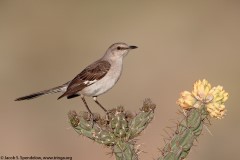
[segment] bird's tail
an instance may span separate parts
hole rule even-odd
[[[36,98],[40,96],[41,96],[54,93],[61,92],[65,92],[69,83],[70,82],[68,82],[64,84],[60,86],[59,86],[46,90],[45,90],[31,94],[26,96],[20,97],[14,100],[17,101],[28,100]]]

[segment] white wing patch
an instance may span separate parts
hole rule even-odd
[[[61,88],[60,87],[61,92],[66,92],[68,86],[67,85],[65,86]]]
[[[92,81],[84,81],[83,83],[87,85],[90,85],[96,82],[98,80],[94,80]]]

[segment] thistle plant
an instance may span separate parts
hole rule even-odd
[[[225,106],[224,104],[228,98],[228,93],[224,91],[222,86],[219,86],[211,88],[210,83],[205,79],[201,81],[200,80],[195,83],[192,92],[186,91],[182,92],[180,97],[177,102],[177,103],[183,110],[184,115],[184,119],[177,125],[177,128],[170,140],[164,147],[161,151],[163,155],[157,160],[180,160],[186,158],[194,142],[201,134],[203,127],[207,120],[211,117],[217,119],[221,119],[225,116],[226,112]]]
[[[138,160],[138,154],[139,150],[135,147],[136,141],[134,140],[148,125],[152,120],[154,116],[155,105],[148,99],[144,101],[143,106],[140,110],[138,114],[135,115],[130,112],[125,110],[121,105],[115,109],[110,110],[108,116],[102,118],[99,114],[94,114],[94,120],[95,122],[92,126],[89,116],[88,112],[81,112],[78,114],[74,111],[70,111],[68,115],[71,124],[75,131],[81,135],[88,137],[96,142],[104,145],[111,148],[117,160]]]
[[[138,160],[138,154],[140,151],[136,146],[136,138],[149,124],[153,120],[155,107],[157,106],[148,99],[144,101],[143,105],[140,109],[139,113],[135,114],[125,110],[124,107],[120,106],[109,111],[109,115],[102,117],[98,114],[94,114],[93,118],[94,120],[93,125],[88,112],[81,112],[78,114],[74,111],[70,111],[68,115],[71,125],[75,131],[79,134],[87,137],[98,143],[111,148],[112,152],[117,160]],[[203,81],[198,81],[194,84],[192,92],[186,91],[181,93],[177,103],[183,111],[184,119],[179,122],[173,135],[163,148],[161,157],[157,160],[181,160],[187,157],[195,141],[201,134],[203,127],[210,118],[221,119],[226,115],[225,103],[228,98],[228,93],[224,91],[222,86],[212,87],[205,78]]]

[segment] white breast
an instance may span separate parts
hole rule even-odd
[[[80,93],[85,96],[97,96],[102,94],[106,92],[114,86],[120,77],[121,76],[122,68],[122,58],[120,58],[120,59],[111,64],[111,67],[107,74],[101,79],[93,84],[83,89]]]

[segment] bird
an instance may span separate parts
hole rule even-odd
[[[115,43],[110,46],[102,57],[89,65],[70,81],[68,82],[53,88],[34,93],[15,99],[15,101],[29,100],[45,95],[61,92],[62,94],[58,99],[65,97],[68,99],[74,98],[80,96],[86,108],[92,117],[93,114],[88,105],[84,97],[92,97],[95,102],[99,106],[108,114],[108,110],[97,100],[97,97],[105,93],[111,89],[115,85],[119,79],[122,73],[123,65],[123,61],[124,57],[128,54],[130,50],[138,48],[137,46],[131,45],[121,42]]]

